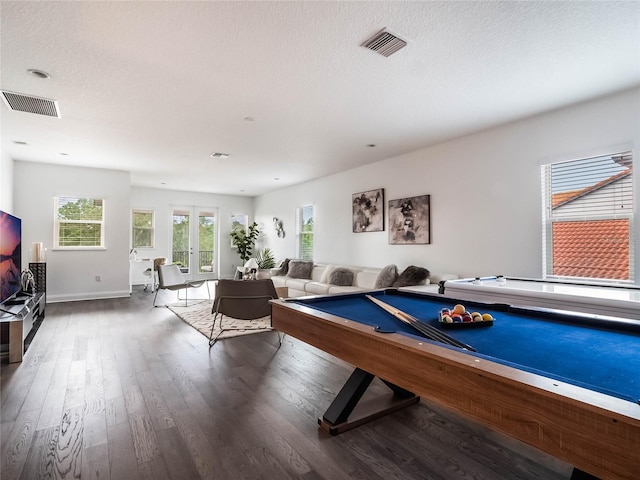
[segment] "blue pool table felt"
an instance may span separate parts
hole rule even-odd
[[[581,323],[581,317],[541,314],[533,310],[522,313],[497,310],[472,302],[458,301],[444,297],[440,298],[394,293],[376,292],[374,296],[394,307],[440,329],[454,338],[475,348],[478,352],[466,352],[472,355],[637,403],[640,401],[640,327],[634,331],[602,327]],[[379,326],[384,331],[393,331],[429,342],[415,330],[394,317],[361,294],[356,295],[319,297],[296,302],[312,308],[373,327]],[[471,310],[489,313],[495,318],[493,326],[469,328],[443,329],[438,323],[438,312],[443,308],[452,308],[456,303],[461,303]],[[445,348],[459,349],[438,343]]]

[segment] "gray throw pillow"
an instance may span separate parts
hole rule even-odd
[[[377,278],[375,283],[374,288],[378,289],[381,288],[386,288],[392,286],[397,279],[399,274],[396,264],[391,264],[384,267],[381,271]]]
[[[313,261],[291,260],[289,263],[288,276],[292,278],[307,279],[311,279],[311,275],[313,267]]]
[[[286,276],[288,272],[290,259],[286,258],[281,264],[279,269],[276,275],[279,276]]]
[[[345,268],[336,268],[331,271],[329,278],[329,283],[333,285],[340,286],[353,286],[354,275],[353,271]]]
[[[425,268],[414,266],[409,266],[403,271],[393,285],[395,287],[399,287],[419,285],[425,284],[426,280],[429,276],[430,272]]]

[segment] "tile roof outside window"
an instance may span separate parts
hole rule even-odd
[[[553,275],[564,276],[625,280],[629,280],[629,222],[627,218],[617,220],[557,222],[553,224]]]

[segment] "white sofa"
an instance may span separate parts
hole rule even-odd
[[[355,266],[322,264],[314,263],[310,279],[303,279],[277,275],[278,269],[273,269],[271,279],[276,287],[288,287],[288,297],[294,297],[313,295],[322,295],[354,292],[375,289],[375,285],[382,268],[363,267]],[[354,281],[352,286],[338,286],[322,281],[326,268],[344,267],[354,272]],[[421,285],[410,287],[402,287],[403,289],[438,293],[438,282],[441,280],[459,278],[451,274],[436,274],[432,272],[425,285]]]

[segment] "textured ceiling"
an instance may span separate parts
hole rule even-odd
[[[131,172],[132,185],[229,194],[254,195],[391,157],[506,122],[640,85],[640,2],[585,1],[505,2],[215,2],[211,1],[131,2],[13,2],[1,1],[1,89],[58,100],[62,119],[0,109],[3,150],[13,159],[126,170]],[[359,46],[384,27],[408,41],[408,46],[387,58]],[[40,69],[52,74],[47,81],[28,74],[27,69]],[[227,160],[210,158],[212,152],[230,153]]]

